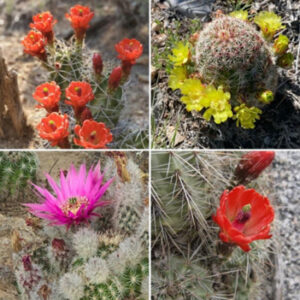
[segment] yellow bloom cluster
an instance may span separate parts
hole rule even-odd
[[[239,124],[242,128],[247,129],[251,129],[255,128],[255,122],[260,119],[260,115],[262,112],[261,110],[255,107],[247,107],[244,103],[239,106],[235,106],[234,110],[236,113],[233,117],[234,120],[236,120],[236,125],[239,126]]]
[[[269,41],[272,39],[276,32],[280,30],[285,28],[286,27],[282,25],[281,21],[281,17],[277,16],[275,13],[271,12],[263,11],[258,14],[254,19],[254,23],[256,23],[260,28],[265,38]]]
[[[248,12],[245,10],[236,10],[238,11],[234,11],[229,14],[232,18],[233,17],[246,21],[247,21],[248,17]]]
[[[172,51],[173,55],[169,55],[168,58],[173,62],[174,66],[181,66],[186,63],[188,62],[190,52],[188,43],[184,44],[183,42],[179,42],[176,46],[176,47],[172,49]]]
[[[219,124],[226,121],[228,118],[232,117],[232,113],[231,106],[229,102],[230,98],[230,93],[224,92],[222,86],[217,89],[212,85],[204,86],[199,79],[186,79],[181,88],[181,92],[183,95],[180,100],[186,105],[186,109],[189,111],[195,110],[196,111],[200,111],[204,108],[208,108],[205,112],[203,116],[206,120],[210,120],[213,115],[215,123]]]

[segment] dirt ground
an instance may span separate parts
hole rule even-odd
[[[177,33],[180,37],[185,38],[190,36],[191,29],[196,27],[200,29],[205,24],[196,18],[193,19],[183,15],[174,8],[170,8],[166,1],[152,0],[152,69],[151,73],[152,81],[152,121],[154,125],[152,129],[153,148],[179,148],[183,149],[194,148],[237,149],[242,148],[246,149],[259,148],[300,148],[300,82],[299,75],[300,67],[299,63],[300,47],[299,33],[300,29],[299,16],[300,8],[299,1],[285,0],[247,1],[251,3],[251,12],[258,12],[264,10],[270,10],[281,16],[286,27],[283,33],[290,38],[290,51],[294,54],[295,60],[292,68],[288,70],[279,69],[279,81],[275,98],[271,105],[264,107],[262,117],[256,124],[256,129],[248,130],[236,127],[235,121],[231,120],[220,125],[204,120],[200,113],[190,113],[185,110],[185,105],[180,102],[180,90],[172,91],[168,86],[168,79],[166,54],[170,49],[169,35]],[[232,11],[234,0],[220,1],[216,0],[205,17],[205,22],[209,21],[216,10],[220,9],[225,13]]]
[[[103,1],[88,0],[84,1],[65,0],[67,1],[51,0],[0,0],[0,46],[9,69],[17,72],[21,99],[30,129],[26,131],[24,137],[16,139],[11,131],[8,138],[0,140],[0,148],[44,148],[46,144],[33,129],[45,115],[44,111],[35,108],[36,103],[32,96],[36,87],[47,80],[46,73],[35,59],[23,53],[23,48],[20,42],[27,33],[32,16],[39,12],[49,10],[59,22],[53,27],[57,38],[69,39],[73,32],[68,20],[63,16],[72,6],[81,2],[84,5],[88,5],[95,13],[91,26],[87,33],[86,44],[89,48],[100,52],[104,61],[109,60],[110,64],[117,64],[116,53],[113,46],[125,37],[138,39],[144,46],[144,51],[142,56],[137,62],[133,69],[129,85],[126,92],[127,103],[121,119],[132,119],[134,123],[143,126],[148,125],[148,4],[142,0],[131,1],[129,6],[122,5],[122,1],[117,0]]]

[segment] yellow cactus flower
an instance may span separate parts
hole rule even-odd
[[[176,46],[176,47],[172,49],[172,51],[173,55],[169,55],[168,58],[169,58],[172,63],[173,61],[174,66],[181,66],[187,62],[189,58],[189,54],[190,52],[188,43],[184,44],[183,42],[179,42]]]
[[[292,66],[294,59],[294,57],[292,53],[288,52],[289,53],[285,53],[277,59],[277,65],[283,68],[290,68]]]
[[[281,21],[281,17],[272,12],[263,11],[258,14],[254,19],[254,23],[256,23],[260,28],[265,38],[269,41],[273,38],[274,34],[280,30],[285,28],[286,27],[282,25]]]
[[[229,14],[232,18],[233,17],[246,21],[248,20],[248,12],[245,10],[236,10],[238,11],[234,11]]]
[[[229,118],[233,116],[230,103],[229,104],[230,97],[230,93],[228,92],[224,92],[222,86],[217,89],[213,86],[208,86],[206,89],[205,98],[209,100],[210,103],[208,108],[203,115],[204,118],[208,121],[209,121],[213,115],[215,124],[219,124],[226,121]]]
[[[236,113],[233,117],[234,120],[237,120],[236,123],[237,126],[241,125],[240,126],[245,129],[251,129],[255,128],[255,122],[260,119],[260,115],[262,112],[261,110],[255,107],[254,106],[249,108],[244,103],[239,106],[235,106],[234,110]]]
[[[259,101],[265,104],[269,104],[270,103],[274,100],[274,96],[273,92],[269,90],[266,90],[261,93],[260,94],[258,98]]]
[[[279,35],[279,36],[275,41],[273,47],[274,52],[278,55],[283,55],[281,54],[285,53],[288,48],[289,40],[287,36],[283,35]]]
[[[187,71],[185,66],[181,66],[183,67],[176,67],[171,71],[169,79],[169,87],[173,90],[180,89],[184,82],[187,78]]]
[[[193,111],[191,110],[200,111],[205,107],[209,107],[209,100],[204,97],[205,95],[205,87],[201,82],[199,79],[186,79],[181,87],[181,92],[183,95],[181,98],[181,100],[186,106],[187,111]]]

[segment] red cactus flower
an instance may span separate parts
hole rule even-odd
[[[121,81],[122,75],[122,68],[120,66],[113,69],[108,80],[108,89],[111,91],[115,90],[119,85]]]
[[[46,109],[48,113],[57,112],[58,112],[59,108],[58,109],[58,104],[60,100],[61,93],[60,88],[55,82],[49,82],[51,83],[46,83],[39,85],[36,89],[34,94],[33,95],[34,99],[40,103],[40,105],[35,106],[38,108],[42,108]]]
[[[106,148],[106,144],[110,143],[112,141],[113,137],[110,131],[105,125],[104,123],[99,122],[99,123],[93,120],[85,120],[83,123],[82,128],[80,125],[76,125],[74,129],[74,131],[79,138],[80,139],[74,138],[74,143],[85,148],[101,149]]]
[[[238,165],[235,170],[235,178],[239,181],[237,182],[245,184],[255,179],[260,175],[262,171],[268,167],[272,162],[275,156],[275,152],[273,151],[252,151],[242,156],[242,157]]]
[[[68,133],[69,122],[67,114],[63,115],[61,115],[55,112],[53,112],[46,117],[42,119],[40,123],[36,126],[39,132],[40,137],[49,141],[53,147],[58,145],[59,147],[64,148],[69,148],[70,146],[68,140],[69,131]]]
[[[53,26],[54,25],[57,23],[57,20],[54,20],[53,15],[49,12],[43,12],[33,16],[32,21],[33,19],[33,23],[30,23],[30,27],[39,31],[47,38],[48,43],[52,44],[54,39]]]
[[[101,74],[103,70],[103,63],[101,55],[98,53],[94,53],[93,56],[93,60],[92,58],[93,64],[93,68],[96,75],[101,75]]]
[[[70,9],[70,14],[66,13],[65,16],[71,23],[71,25],[75,31],[75,35],[77,40],[82,41],[84,37],[86,31],[89,27],[89,23],[95,14],[91,11],[89,7],[78,5],[76,5]]]
[[[71,82],[67,89],[66,90],[66,97],[69,99],[65,101],[65,103],[70,105],[73,107],[75,114],[76,118],[79,119],[81,114],[85,107],[88,102],[94,99],[94,96],[92,88],[90,84],[86,82]]]
[[[47,59],[46,51],[45,50],[46,40],[42,34],[43,33],[32,31],[30,31],[27,36],[23,39],[21,43],[23,44],[24,48],[24,52],[30,55],[35,56],[44,61],[48,60]]]
[[[135,60],[140,57],[143,51],[143,46],[138,40],[125,38],[117,44],[115,46],[116,51],[119,53],[118,58],[122,60],[123,61],[127,61],[131,63],[131,64],[135,64]]]
[[[249,244],[255,240],[264,239],[269,239],[272,235],[269,234],[270,230],[270,224],[274,218],[274,211],[267,197],[262,196],[253,189],[246,190],[244,186],[238,186],[229,192],[225,190],[220,199],[220,206],[217,210],[216,215],[212,218],[219,226],[221,230],[219,236],[224,242],[238,245],[243,250],[246,252],[251,249]]]

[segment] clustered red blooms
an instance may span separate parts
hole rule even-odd
[[[257,178],[265,168],[267,168],[272,162],[275,156],[275,152],[273,151],[252,151],[242,156],[242,157],[237,167],[236,167],[234,175],[239,184],[245,184]]]
[[[132,66],[136,63],[136,59],[140,57],[141,56],[143,51],[143,47],[141,43],[135,39],[131,39],[125,38],[117,44],[115,46],[116,51],[119,53],[118,58],[122,60],[122,69],[124,78],[127,78],[130,73]]]
[[[47,56],[45,48],[46,43],[46,39],[45,38],[40,32],[30,31],[26,37],[22,40],[22,43],[24,47],[24,52],[30,55],[35,56],[42,60],[42,61],[46,61],[47,60]]]
[[[80,125],[76,125],[74,129],[75,133],[79,138],[74,138],[74,143],[79,146],[81,146],[87,148],[100,149],[107,148],[106,145],[112,141],[113,137],[108,128],[106,128],[105,124],[100,122],[100,123],[97,122],[93,120],[85,120],[83,123],[82,128]]]
[[[35,29],[43,34],[46,38],[48,43],[52,44],[54,39],[53,27],[57,22],[57,20],[55,20],[50,12],[44,12],[36,15],[32,17],[33,23],[30,23],[30,27],[33,29]]]
[[[89,7],[87,7],[79,5],[76,5],[70,9],[70,13],[66,13],[65,16],[71,23],[71,25],[74,29],[76,38],[78,41],[82,41],[86,32],[86,31],[89,27],[89,23],[95,14],[91,11]]]
[[[86,82],[71,82],[65,92],[67,99],[64,103],[71,105],[73,108],[77,121],[83,124],[82,128],[78,125],[75,126],[74,130],[80,139],[74,138],[74,144],[88,148],[106,148],[106,144],[110,143],[113,138],[111,132],[103,123],[92,120],[92,114],[86,104],[95,98],[91,86]],[[43,105],[36,106],[39,108],[44,108],[48,111],[48,116],[42,119],[37,127],[40,137],[49,141],[52,146],[58,146],[62,148],[69,148],[70,146],[68,139],[69,131],[69,124],[68,115],[60,115],[59,112],[58,103],[60,99],[61,92],[59,87],[53,82],[45,83],[37,87],[33,97]]]
[[[33,97],[37,102],[41,103],[36,107],[38,108],[42,108],[46,109],[48,113],[57,112],[59,111],[58,103],[59,103],[61,95],[60,87],[54,82],[49,82],[51,83],[46,83],[39,85],[36,89],[34,95],[33,93]]]
[[[75,144],[86,148],[106,148],[106,145],[112,141],[113,137],[109,129],[103,123],[94,121],[91,111],[86,105],[95,98],[92,87],[88,82],[82,81],[72,81],[65,90],[65,103],[72,106],[77,123],[74,129],[74,131],[78,137],[73,139]],[[33,94],[34,99],[38,102],[37,108],[41,108],[47,110],[47,116],[41,120],[37,127],[40,136],[44,139],[48,140],[52,146],[57,146],[63,148],[70,148],[70,144],[68,139],[69,131],[69,120],[67,114],[63,115],[59,113],[59,104],[62,92],[59,86],[54,82],[50,82],[39,85]],[[37,14],[32,18],[33,22],[29,24],[32,29],[26,37],[22,41],[24,48],[24,52],[37,57],[43,61],[47,62],[46,44],[54,45],[54,36],[53,27],[57,22],[49,11]],[[128,76],[132,66],[136,63],[136,59],[141,56],[143,49],[141,43],[134,39],[125,39],[116,45],[116,49],[119,54],[118,58],[122,59],[122,65],[113,69],[107,81],[107,90],[109,94],[113,93]],[[76,41],[81,45],[90,22],[94,15],[88,6],[75,5],[65,16],[70,21],[75,33]],[[100,81],[103,70],[103,62],[100,53],[94,53],[92,60],[94,73],[97,81]],[[55,62],[55,67],[58,71],[61,66],[59,62]],[[56,50],[53,46],[51,52]]]
[[[274,218],[274,211],[268,198],[261,195],[253,189],[247,189],[243,186],[237,186],[229,192],[225,190],[220,199],[220,206],[217,210],[216,215],[212,218],[219,226],[221,230],[219,236],[224,243],[237,244],[243,251],[247,252],[251,249],[249,245],[253,241],[261,239],[268,239],[271,237],[270,233],[270,225]]]

